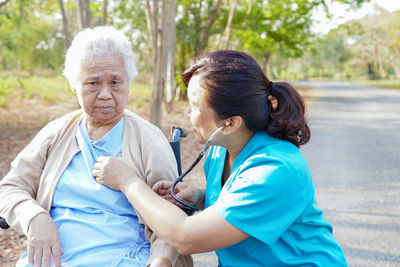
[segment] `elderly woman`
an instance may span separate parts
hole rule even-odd
[[[152,187],[160,178],[172,180],[177,174],[177,167],[173,153],[166,139],[160,130],[125,108],[128,101],[129,86],[136,74],[134,54],[127,39],[122,33],[111,27],[99,27],[92,29],[85,29],[76,36],[66,54],[64,73],[76,95],[82,109],[66,115],[51,122],[43,128],[13,162],[10,171],[0,182],[0,213],[14,229],[28,236],[28,251],[17,261],[17,266],[33,265],[38,266],[49,266],[53,263],[57,266],[192,266],[192,261],[190,257],[179,256],[175,250],[151,232],[123,194],[97,183],[91,172],[98,156],[107,156],[119,158],[134,169],[137,176],[142,178],[145,183]]]

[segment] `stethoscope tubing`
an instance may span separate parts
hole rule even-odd
[[[203,149],[199,154],[195,161],[193,162],[191,166],[178,177],[173,184],[171,188],[170,192],[173,198],[179,203],[185,206],[183,208],[187,208],[193,211],[200,211],[200,209],[194,205],[182,200],[175,195],[174,190],[177,184],[182,181],[185,176],[198,164],[204,155],[210,145],[211,142],[214,138],[226,125],[222,125],[224,126],[219,127],[211,136],[208,140]]]

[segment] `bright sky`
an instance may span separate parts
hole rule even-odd
[[[332,19],[328,19],[323,15],[322,9],[318,10],[314,13],[313,17],[316,22],[312,28],[313,32],[317,33],[326,34],[330,30],[345,22],[349,20],[361,18],[369,14],[372,14],[376,12],[375,5],[379,6],[390,12],[397,10],[400,10],[400,0],[372,0],[368,3],[364,3],[358,10],[353,10],[347,6],[336,2],[329,4],[329,9],[332,15]]]

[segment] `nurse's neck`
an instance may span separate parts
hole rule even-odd
[[[227,155],[226,153],[224,168],[221,181],[221,186],[224,186],[225,182],[229,179],[231,171],[232,171],[233,165],[235,159],[247,144],[251,138],[254,134],[254,132],[250,131],[246,127],[243,129],[238,129],[232,133],[226,136],[227,142],[225,146],[227,149]]]
[[[230,166],[233,166],[233,162],[235,159],[247,144],[251,138],[254,134],[254,131],[250,131],[248,128],[243,125],[244,126],[239,128],[228,136],[227,137],[227,142],[225,147],[227,148],[229,155],[229,159],[228,161]]]

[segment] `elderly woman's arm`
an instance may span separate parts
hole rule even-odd
[[[155,184],[161,180],[173,181],[178,175],[175,157],[169,144],[162,133],[161,135],[157,136],[147,143],[146,147],[143,154],[143,161],[145,165],[145,182],[150,188]],[[162,239],[148,228],[147,229],[147,233],[150,237],[151,245],[151,253],[148,262],[152,264],[161,258],[163,259],[168,258],[171,262],[173,266],[192,266],[192,260],[190,256],[182,256],[170,245],[163,239]]]
[[[128,111],[126,111],[125,116],[124,141],[126,142],[123,148],[122,155],[122,159],[135,173],[139,177],[151,188],[156,183],[161,180],[167,180],[172,181],[178,176],[176,160],[172,150],[167,140],[164,135],[159,129]],[[193,266],[192,260],[190,256],[181,256],[176,250],[147,227],[146,223],[138,212],[139,222],[146,224],[146,235],[151,244],[150,256],[148,260],[148,264],[153,263],[156,259],[163,258],[168,258],[171,262],[173,266]]]
[[[56,266],[60,266],[60,256],[62,252],[57,228],[47,211],[35,200],[39,187],[41,174],[46,163],[49,151],[56,140],[58,132],[54,130],[54,123],[50,123],[39,132],[34,138],[18,155],[11,165],[10,171],[0,182],[0,199],[2,199],[0,206],[0,213],[14,229],[25,234],[28,238],[28,258],[31,265],[34,261],[39,263],[43,254],[44,266],[50,266],[51,257],[54,258]]]

